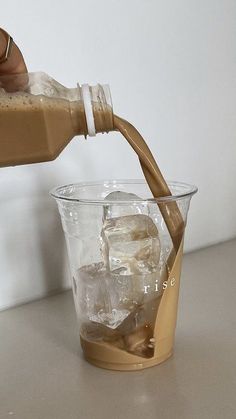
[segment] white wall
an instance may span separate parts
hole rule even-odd
[[[75,82],[108,82],[111,87],[115,111],[133,122],[145,136],[166,178],[189,182],[199,185],[199,193],[192,202],[186,244],[188,250],[236,237],[236,201],[235,197],[236,159],[236,55],[235,50],[236,28],[236,0],[85,0],[41,0],[37,2],[12,0],[1,7],[1,23],[11,33],[22,49],[30,71],[43,70],[68,86],[75,86]],[[75,139],[55,162],[30,166],[0,169],[0,230],[1,234],[0,255],[1,276],[0,281],[0,307],[2,308],[38,297],[69,284],[63,236],[55,203],[48,197],[48,190],[55,185],[69,182],[107,178],[135,178],[143,177],[136,157],[120,135],[113,133],[86,142],[82,139]]]

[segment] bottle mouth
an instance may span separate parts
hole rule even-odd
[[[92,137],[96,135],[97,132],[108,132],[114,129],[113,126],[113,110],[111,95],[109,85],[104,85],[98,84],[94,86],[90,86],[87,84],[82,84],[81,87],[78,85],[81,91],[81,96],[84,104],[84,108],[86,119],[87,126],[88,136]]]

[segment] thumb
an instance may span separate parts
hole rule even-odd
[[[7,60],[1,63],[0,64],[0,75],[7,74],[13,74],[26,73],[27,69],[21,52],[13,40],[9,54]],[[8,34],[1,27],[0,30],[0,58],[4,57],[7,48],[8,42]]]

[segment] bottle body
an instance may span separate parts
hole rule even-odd
[[[74,89],[68,89],[43,73],[31,73],[17,76],[5,76],[0,78],[0,167],[13,165],[26,164],[47,161],[55,159],[75,135],[88,135],[88,128],[84,103],[80,86]],[[102,110],[101,103],[98,102],[92,105],[93,112],[96,128],[96,132],[101,132],[112,129],[112,108],[109,106],[105,108],[110,116],[110,125],[106,127],[102,121],[101,116],[104,112],[104,105]]]

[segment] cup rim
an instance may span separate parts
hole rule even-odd
[[[116,200],[108,199],[110,200],[98,199],[76,198],[64,195],[61,190],[63,190],[75,187],[80,188],[110,184],[112,185],[116,184],[126,184],[130,185],[133,184],[137,185],[138,184],[143,185],[148,183],[144,180],[140,179],[116,179],[112,180],[105,180],[84,182],[80,182],[63,185],[55,187],[48,193],[57,200],[62,201],[72,202],[84,204],[91,204],[102,205],[106,204],[119,205],[127,205],[133,203],[161,203],[175,201],[180,200],[186,197],[191,198],[196,192],[197,194],[198,189],[195,185],[191,185],[187,183],[176,181],[167,181],[168,186],[177,186],[183,189],[183,192],[167,196],[164,196],[156,198],[149,198],[137,200],[138,199],[120,200]]]

